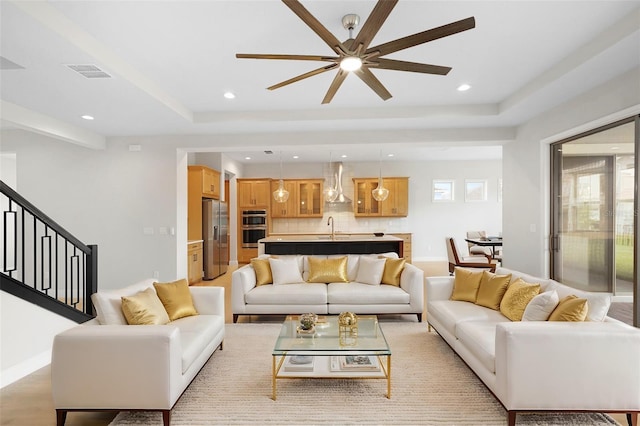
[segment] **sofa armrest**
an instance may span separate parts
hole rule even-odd
[[[496,394],[507,410],[545,409],[615,410],[640,411],[640,330],[626,325],[602,322],[508,322],[498,324],[496,328]]]
[[[241,314],[245,313],[245,294],[247,293],[256,286],[256,277],[255,272],[252,266],[248,264],[236,270],[232,273],[232,281],[231,285],[232,289],[232,314]]]
[[[224,288],[213,286],[209,287],[205,286],[199,286],[195,287],[190,287],[190,289],[194,305],[199,314],[210,315],[218,315],[224,318],[225,314],[225,295]]]
[[[55,336],[52,351],[51,374],[54,407],[62,409],[170,409],[183,391],[181,334],[177,327],[169,325],[94,325],[75,327]]]
[[[406,264],[401,274],[400,281],[400,287],[410,295],[410,305],[421,310],[424,308],[424,271],[421,269],[411,264]]]
[[[428,302],[439,300],[449,300],[453,292],[454,277],[448,276],[439,276],[435,277],[426,277],[426,296]]]

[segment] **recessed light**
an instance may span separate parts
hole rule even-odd
[[[251,160],[251,157],[247,156],[246,155],[245,160]]]
[[[293,159],[297,159],[300,157],[298,155],[294,155],[293,158]]]
[[[621,148],[618,146],[613,146],[609,149],[614,150],[618,150]]]
[[[223,96],[227,99],[234,99],[236,97],[235,94],[229,91],[226,91]]]
[[[386,156],[390,157],[394,157],[394,155],[395,154],[391,153]]]
[[[94,120],[94,117],[90,115],[82,115],[81,118],[87,120]]]
[[[468,84],[462,84],[456,89],[459,91],[466,91],[470,89],[472,87]]]
[[[341,155],[341,158],[347,158],[347,156],[348,155],[345,154]]]

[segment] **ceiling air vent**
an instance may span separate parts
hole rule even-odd
[[[67,67],[87,78],[93,79],[94,78],[112,78],[112,76],[97,66],[92,64],[68,64]]]
[[[269,150],[265,150],[264,153],[268,155],[272,155],[273,153],[273,151]]]

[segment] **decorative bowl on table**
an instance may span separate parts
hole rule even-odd
[[[385,236],[384,235],[384,233],[382,232],[374,232],[374,236],[379,237]]]

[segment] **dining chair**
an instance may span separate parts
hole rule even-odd
[[[451,237],[447,237],[446,240],[449,268],[450,274],[453,274],[455,267],[479,268],[488,269],[492,272],[495,272],[495,268],[498,266],[498,262],[490,257],[492,256],[490,255],[461,256],[456,244],[455,239]]]
[[[467,242],[468,247],[469,255],[491,255],[491,249],[488,247],[484,247],[476,245],[472,243]],[[487,237],[486,231],[466,231],[466,239],[486,239]]]

